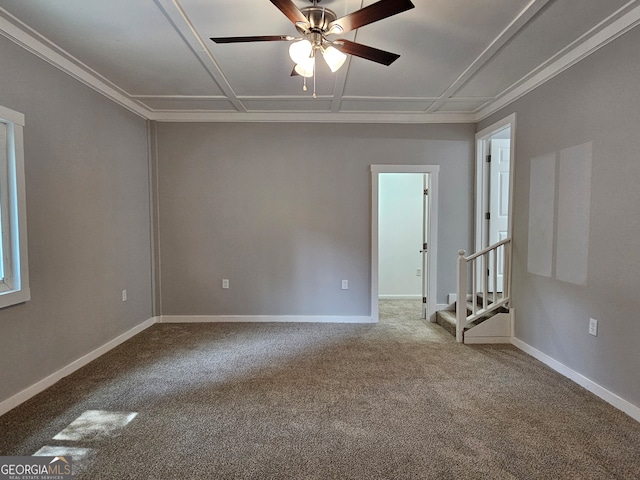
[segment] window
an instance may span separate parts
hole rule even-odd
[[[19,113],[0,106],[0,290],[0,308],[24,302],[30,299],[28,275],[25,196],[23,136],[24,116]]]

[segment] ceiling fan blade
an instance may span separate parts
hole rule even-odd
[[[250,42],[273,41],[289,41],[294,40],[294,37],[287,35],[274,35],[272,36],[254,36],[232,37],[211,37],[210,39],[216,43],[239,43]]]
[[[337,19],[329,24],[328,28],[337,25],[342,28],[343,32],[347,32],[405,11],[416,7],[410,0],[381,0],[373,4],[357,11]]]
[[[372,47],[353,42],[343,39],[337,39],[333,45],[333,46],[344,53],[359,57],[388,66],[400,57],[400,55],[385,51]]]
[[[289,75],[292,77],[296,76],[300,76],[296,70],[295,71],[295,66],[292,70],[291,74]]]
[[[293,23],[300,22],[308,24],[308,20],[296,6],[291,0],[269,0]]]

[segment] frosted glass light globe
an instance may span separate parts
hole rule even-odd
[[[323,57],[325,61],[331,70],[334,74],[344,63],[347,57],[346,55],[337,49],[331,46],[323,49]]]
[[[309,40],[304,39],[299,41],[295,42],[290,45],[289,52],[290,58],[297,64],[301,64],[309,60],[312,52],[312,46]]]
[[[297,73],[302,76],[308,78],[313,76],[314,74],[315,62],[315,58],[307,58],[302,62],[297,64],[294,68]]]

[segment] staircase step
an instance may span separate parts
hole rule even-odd
[[[478,292],[477,295],[477,300],[478,304],[482,304],[483,296],[484,298],[484,293],[482,292]],[[489,303],[493,303],[493,299],[494,295],[493,292],[489,292],[487,296],[488,300]],[[501,292],[497,292],[496,295],[497,301],[499,301],[503,298],[504,294]]]
[[[436,312],[436,323],[442,326],[447,331],[454,336],[456,336],[456,324],[457,320],[456,315],[457,315],[456,310],[440,310]],[[510,311],[505,307],[500,307],[493,311],[474,320],[470,325],[465,328],[465,331],[470,329],[478,325],[498,313],[507,313]],[[473,306],[472,302],[467,302],[467,315],[471,315]]]
[[[450,333],[451,335],[456,336],[456,315],[455,311],[445,310],[441,310],[436,312],[436,323],[443,327],[446,331]]]

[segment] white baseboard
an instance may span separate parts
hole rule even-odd
[[[616,408],[622,411],[640,423],[640,407],[634,405],[584,376],[517,338],[513,337],[512,344],[523,351],[545,364],[557,372],[568,378],[596,395]]]
[[[183,316],[165,315],[159,318],[159,323],[223,323],[228,322],[249,323],[253,322],[264,323],[272,322],[277,323],[377,323],[371,316],[352,316],[296,315],[201,315]]]
[[[158,317],[153,317],[149,319],[78,359],[36,383],[0,403],[0,416],[53,385],[60,380],[74,372],[141,332],[157,322]]]
[[[379,300],[420,300],[422,299],[422,295],[380,295],[378,296]]]

